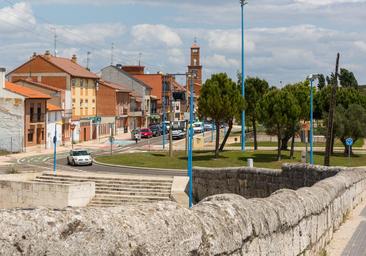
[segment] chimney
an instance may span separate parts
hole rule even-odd
[[[1,88],[5,88],[5,80],[6,82],[5,77],[6,69],[4,68],[0,68],[0,84]]]
[[[77,58],[76,54],[73,54],[71,60],[73,63],[77,63]]]
[[[45,58],[48,59],[49,59],[51,55],[49,50],[46,50],[45,54],[44,55]]]
[[[34,59],[37,55],[36,51],[35,53],[34,51],[33,54],[30,59]]]
[[[122,64],[116,64],[116,66],[118,69],[122,69]]]

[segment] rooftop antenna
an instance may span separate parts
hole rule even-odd
[[[54,29],[54,55],[56,58],[57,54],[57,38],[56,27],[52,28]]]
[[[197,37],[194,37],[194,43],[197,44]]]
[[[141,59],[142,53],[140,51],[139,56],[139,60],[138,65],[141,66]]]
[[[87,53],[87,69],[90,70],[89,66],[90,60],[90,56],[91,52],[89,50]]]
[[[111,65],[113,65],[114,61],[114,43],[112,43],[111,48]]]

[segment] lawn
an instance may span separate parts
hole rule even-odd
[[[219,159],[214,159],[214,156],[212,152],[200,151],[202,152],[194,152],[193,161],[193,166],[208,167],[229,167],[245,166],[247,158],[254,158],[254,167],[273,168],[280,168],[283,163],[293,163],[300,162],[301,152],[295,152],[295,159],[290,159],[288,150],[282,153],[282,161],[276,161],[276,151],[249,151],[245,153],[238,151],[226,151],[221,153]],[[136,153],[120,154],[112,156],[100,156],[96,158],[97,161],[110,164],[144,167],[145,167],[174,169],[187,169],[187,157],[185,157],[184,152],[174,152],[174,157],[170,158],[165,152],[147,152],[145,153]],[[346,166],[366,166],[366,155],[354,155],[350,160],[342,154],[340,153],[331,157],[331,165]],[[315,164],[323,164],[323,153],[316,153],[314,155]]]
[[[277,142],[275,141],[259,141],[258,144],[258,146],[263,147],[277,147]],[[353,146],[353,148],[360,148],[363,146],[364,142],[364,140],[359,138]],[[314,147],[325,147],[325,143],[318,142],[314,142]],[[337,147],[343,147],[343,145],[340,140],[336,140],[334,146]],[[305,143],[297,142],[295,142],[295,147],[305,147]],[[232,144],[228,144],[228,146],[235,146],[239,147],[242,145],[239,143],[230,143]],[[254,142],[247,142],[246,145],[247,146],[253,147],[254,146]],[[291,142],[289,142],[288,147],[290,148],[291,146]],[[309,147],[310,147],[309,143],[308,146]]]
[[[6,155],[10,153],[9,152],[1,150],[0,151],[0,156]]]

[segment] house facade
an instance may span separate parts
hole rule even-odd
[[[34,54],[31,59],[8,74],[9,81],[17,81],[26,79],[52,86],[64,90],[64,106],[60,106],[64,109],[62,124],[62,132],[65,142],[73,140],[77,142],[82,141],[86,141],[97,138],[97,113],[96,92],[98,88],[98,76],[77,63],[77,58],[74,54],[71,59],[52,56],[48,51],[42,55]],[[71,136],[71,124],[76,125]]]
[[[102,69],[101,74],[101,78],[106,81],[110,81],[111,83],[123,85],[128,89],[131,90],[130,99],[130,111],[128,120],[128,124],[129,130],[144,126],[148,126],[150,122],[151,95],[152,88],[148,85],[141,81],[135,78],[130,74],[124,70],[121,65],[113,66],[112,65]]]
[[[47,123],[46,119],[47,109],[47,102],[50,98],[49,96],[40,92],[9,82],[5,81],[5,69],[0,69],[0,100],[1,106],[0,117],[3,122],[0,122],[1,146],[3,150],[14,152],[19,152],[29,147],[33,146],[46,147],[47,137],[46,139]]]

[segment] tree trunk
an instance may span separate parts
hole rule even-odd
[[[281,161],[281,134],[279,125],[277,125],[277,129],[278,143],[277,158],[278,161]]]
[[[291,137],[287,137],[287,136],[281,139],[282,140],[281,145],[281,150],[288,150],[288,142]]]
[[[216,135],[215,150],[215,158],[218,158],[219,154],[219,148],[220,132],[220,123],[216,123]]]
[[[291,146],[290,159],[293,159],[294,157],[294,152],[295,136],[295,132],[296,134],[295,129],[295,123],[293,126],[292,137]]]
[[[334,149],[335,137],[334,130],[332,134],[331,146],[331,150],[329,151],[331,151],[331,155],[335,154],[334,153]]]
[[[340,55],[341,54],[337,53],[336,65],[335,70],[335,81],[333,85],[332,86],[332,90],[330,100],[330,104],[328,120],[326,138],[326,147],[324,159],[324,165],[329,167],[330,163],[330,157],[332,145],[332,141],[334,125],[334,118],[336,106],[336,96],[338,84],[338,77],[339,61]]]
[[[233,123],[233,122],[231,119],[228,123],[228,130],[221,145],[219,150],[222,151],[223,151],[228,138],[230,135],[232,129]]]
[[[256,121],[254,117],[252,119],[253,132],[254,142],[254,150],[257,150],[258,148],[257,140],[257,136]]]

